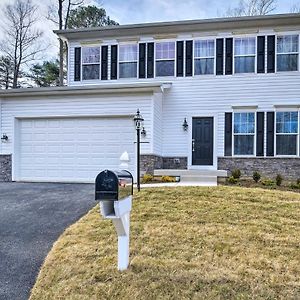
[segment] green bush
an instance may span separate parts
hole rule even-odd
[[[297,184],[300,185],[300,178],[297,179]]]
[[[276,184],[277,186],[281,186],[283,179],[283,177],[279,174],[277,174],[276,179],[275,178]]]
[[[239,179],[241,176],[241,171],[239,169],[235,169],[231,172],[231,176],[236,179]]]
[[[146,173],[146,175],[145,173],[142,179],[142,183],[147,183],[153,181],[153,175],[149,174]]]
[[[274,181],[270,179],[264,179],[261,181],[262,185],[267,186],[275,186],[275,181]]]
[[[300,189],[300,181],[299,184],[297,180],[297,183],[292,183],[290,186],[290,188],[295,189]]]
[[[232,184],[236,184],[238,181],[238,179],[233,177],[234,176],[230,176],[227,180],[228,183]]]
[[[253,171],[253,176],[252,176],[254,181],[257,183],[258,183],[261,178],[261,176],[259,172],[255,171],[254,173]]]
[[[163,181],[161,182],[176,182],[176,179],[174,177],[168,176],[162,176],[161,180]]]

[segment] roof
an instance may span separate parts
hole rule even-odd
[[[31,88],[10,89],[6,90],[0,90],[0,99],[13,98],[19,97],[40,96],[52,96],[73,95],[77,95],[108,94],[121,92],[124,93],[134,93],[139,92],[143,93],[158,92],[162,91],[171,87],[172,83],[168,82],[139,82],[137,83],[105,83],[96,85],[74,86],[49,87]]]
[[[166,22],[135,24],[115,26],[110,26],[90,28],[86,28],[62,30],[53,30],[57,35],[64,39],[70,40],[79,39],[92,39],[111,38],[132,36],[165,34],[212,31],[224,31],[244,29],[248,28],[275,27],[296,26],[300,26],[300,14],[295,13],[293,14],[281,14],[261,16],[234,17],[194,20]]]

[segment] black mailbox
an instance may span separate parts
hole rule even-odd
[[[130,172],[125,170],[119,171],[103,170],[105,171],[100,172],[96,178],[95,187],[95,200],[100,201],[106,200],[116,201],[124,199],[129,196],[133,195],[133,177]]]

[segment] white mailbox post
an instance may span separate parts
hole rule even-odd
[[[118,235],[118,270],[122,271],[127,269],[129,264],[129,248],[130,226],[130,213],[132,206],[133,184],[133,178],[130,172],[126,171],[114,171],[106,170],[98,174],[95,185],[95,199],[100,202],[100,211],[102,216],[106,219],[111,219]]]

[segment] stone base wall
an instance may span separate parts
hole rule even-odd
[[[223,157],[218,157],[218,170],[224,170],[231,171],[235,169],[240,169],[243,177],[252,177],[254,171],[258,171],[262,176],[262,177],[275,178],[277,174],[282,175],[285,179],[292,180],[297,180],[300,176],[300,158],[262,158],[245,158]]]
[[[187,169],[187,157],[163,157],[155,155],[141,155],[141,173],[142,175],[146,173],[151,174],[153,174],[155,168],[156,169]]]
[[[0,182],[7,182],[12,181],[12,157],[13,156],[9,155],[0,154]]]

